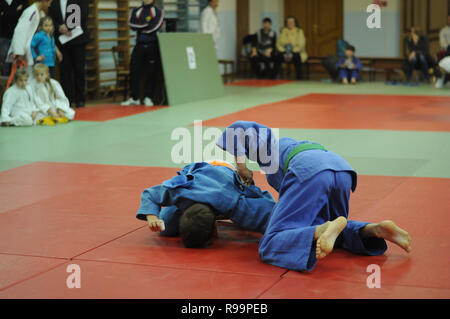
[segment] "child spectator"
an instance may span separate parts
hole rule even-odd
[[[31,89],[28,85],[28,72],[24,67],[16,71],[14,78],[14,84],[4,93],[0,121],[3,126],[30,126],[35,124],[36,114],[37,116],[37,110],[33,102]]]
[[[62,55],[58,48],[56,47],[55,43],[55,39],[53,35],[54,31],[54,27],[52,17],[46,16],[40,20],[38,31],[34,36],[31,43],[31,50],[33,57],[35,63],[43,63],[49,67],[50,75],[53,79],[54,75],[55,61],[55,56],[57,56],[59,61],[62,62]]]
[[[359,59],[355,57],[354,52],[355,54],[355,47],[351,45],[348,45],[345,50],[345,57],[343,57],[338,61],[336,65],[339,71],[339,75],[340,81],[344,84],[348,84],[350,80],[351,84],[355,84],[359,78],[359,74],[362,69],[362,65]]]
[[[45,116],[46,122],[45,124],[52,125],[56,123],[66,123],[70,120],[74,120],[75,112],[70,106],[69,100],[67,99],[61,86],[58,81],[50,78],[49,67],[41,63],[39,63],[34,66],[34,77],[35,79],[33,87],[34,100],[40,111],[40,116]]]

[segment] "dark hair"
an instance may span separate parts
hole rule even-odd
[[[263,23],[264,23],[268,22],[272,24],[272,20],[268,17],[267,17],[263,19]]]
[[[295,23],[295,26],[298,27],[299,27],[299,23],[297,18],[296,17],[291,15],[292,16],[287,16],[285,20],[285,27],[287,27],[287,21],[290,19],[294,19]]]
[[[208,206],[200,203],[196,203],[185,210],[180,220],[179,228],[184,247],[189,248],[202,248],[208,246],[211,242],[214,233],[214,229],[216,218],[214,211]]]
[[[353,52],[355,52],[356,51],[354,46],[352,45],[347,45],[345,49],[345,50],[349,50]]]

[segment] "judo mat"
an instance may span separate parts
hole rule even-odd
[[[336,92],[340,86],[312,82],[306,89],[303,83],[288,83],[270,87],[230,86],[226,88],[227,96],[219,99],[117,116],[102,116],[101,108],[108,110],[109,106],[85,108],[96,116],[54,127],[0,128],[0,298],[306,298],[450,298],[450,293],[450,246],[448,207],[450,188],[450,140],[448,112],[450,98],[427,93],[422,88],[389,92],[393,95],[374,95],[374,91],[386,93],[383,86],[361,84],[357,91],[350,86],[341,95]],[[191,131],[194,120],[203,120],[207,126],[224,127],[236,120],[242,120],[257,108],[252,119],[280,129],[280,135],[320,142],[343,156],[359,173],[358,186],[350,201],[350,219],[372,222],[390,219],[409,232],[412,238],[412,252],[408,254],[389,242],[385,255],[371,257],[354,255],[338,249],[319,263],[311,273],[301,273],[261,263],[257,251],[260,234],[241,230],[233,225],[219,224],[217,240],[207,249],[184,249],[179,238],[162,237],[148,229],[145,223],[135,218],[142,190],[172,177],[181,166],[170,161],[170,151],[175,142],[170,138],[174,128],[181,127]],[[374,102],[376,97],[387,110],[390,128],[360,122],[381,115]],[[381,288],[367,288],[368,266],[374,264],[381,267]],[[77,264],[81,271],[81,288],[67,288],[68,266]],[[335,121],[309,116],[303,120],[300,112],[312,112],[308,105],[318,106],[321,117],[333,117]],[[339,125],[336,116],[343,118],[352,113],[345,108],[358,108],[360,117]],[[260,173],[254,172],[257,185],[277,196]],[[331,102],[343,106],[328,113]],[[279,110],[285,107],[298,113],[285,114]],[[414,120],[404,114],[416,114]],[[296,124],[289,117],[303,121]]]

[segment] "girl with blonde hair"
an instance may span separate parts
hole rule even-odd
[[[39,63],[34,66],[34,76],[33,93],[35,102],[40,111],[40,115],[45,115],[45,122],[49,125],[54,125],[55,123],[66,123],[70,120],[74,120],[75,112],[70,106],[70,104],[59,82],[51,78],[50,77],[48,66],[41,63]]]

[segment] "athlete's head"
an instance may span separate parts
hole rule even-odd
[[[180,232],[183,243],[186,248],[202,248],[208,246],[212,241],[215,231],[216,214],[214,212],[209,206],[200,203],[196,203],[185,210],[180,220],[179,227]]]
[[[23,89],[24,88],[26,87],[28,80],[28,71],[25,69],[27,68],[21,68],[16,70],[14,77],[14,82],[18,87]]]

